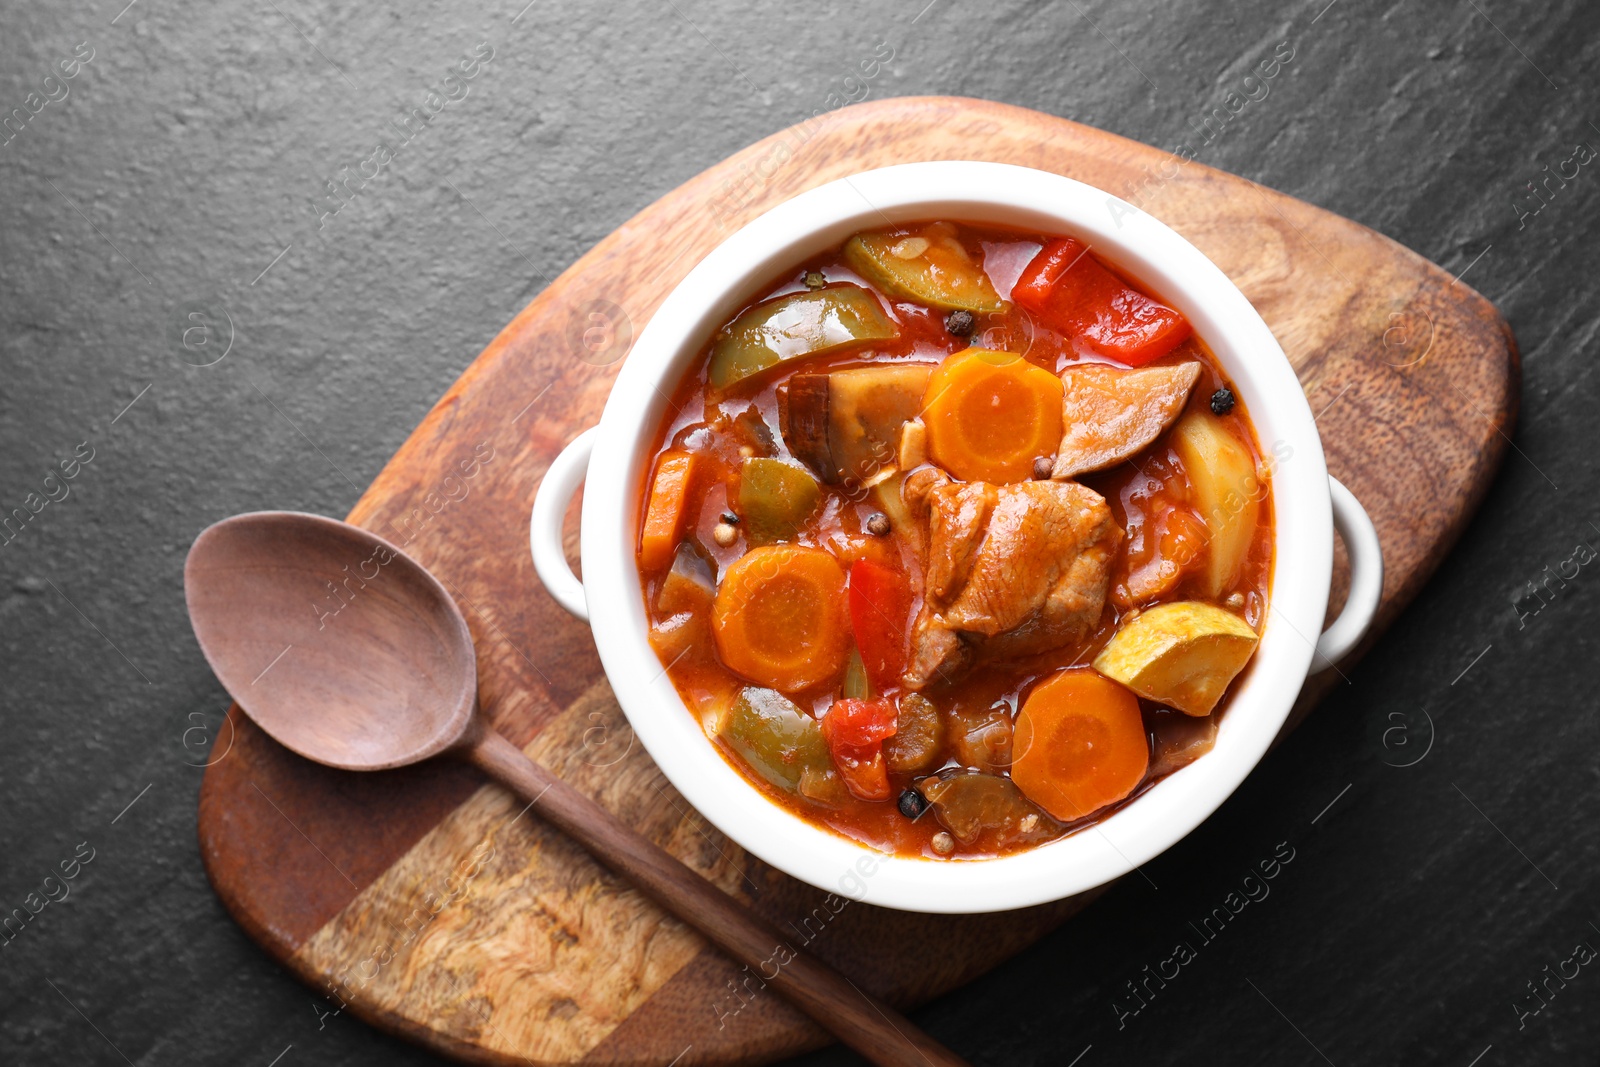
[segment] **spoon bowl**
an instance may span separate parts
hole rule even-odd
[[[349,770],[377,770],[402,766],[443,752],[462,741],[472,723],[476,697],[476,661],[470,632],[457,606],[438,580],[389,542],[346,523],[294,512],[258,512],[227,518],[204,531],[191,548],[185,566],[185,593],[190,617],[203,654],[221,682],[252,720],[283,746],[314,761]]]

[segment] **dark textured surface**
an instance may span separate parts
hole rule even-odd
[[[0,109],[20,108],[81,41],[94,58],[0,150],[0,503],[6,512],[61,492],[0,549],[6,740],[0,766],[0,912],[22,907],[75,851],[94,856],[20,932],[0,935],[0,1063],[432,1063],[432,1058],[326,1009],[244,939],[206,888],[193,837],[199,770],[226,702],[188,633],[179,578],[186,545],[208,523],[233,512],[276,506],[342,515],[441,392],[535,291],[636,209],[739,147],[849,96],[960,93],[1040,108],[1169,148],[1192,141],[1198,158],[1355,218],[1459,272],[1500,306],[1522,344],[1526,388],[1515,448],[1477,520],[1428,588],[1337,694],[1200,831],[1008,966],[916,1015],[933,1034],[980,1063],[1397,1063],[1591,1063],[1600,1053],[1600,972],[1566,963],[1583,940],[1600,949],[1596,880],[1595,576],[1588,544],[1600,546],[1587,404],[1596,402],[1595,163],[1549,193],[1537,215],[1525,186],[1600,137],[1590,82],[1600,51],[1600,10],[1578,4],[1201,5],[912,5],[854,10],[813,3],[762,14],[696,0],[596,9],[545,4],[360,10],[282,0],[239,8],[140,0],[131,7],[8,4],[0,15]],[[495,49],[464,100],[447,107],[333,218],[323,182],[403,137],[390,126],[482,41]],[[1206,145],[1190,129],[1284,39],[1295,58]],[[1294,858],[1208,943],[1194,928],[1283,843]],[[1156,969],[1182,939],[1197,952],[1139,1011],[1125,985]],[[83,441],[94,456],[69,483],[45,477]],[[858,77],[882,40],[895,58],[870,81]]]

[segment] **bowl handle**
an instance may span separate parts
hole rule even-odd
[[[592,426],[570,442],[552,462],[536,492],[530,520],[530,541],[533,561],[540,579],[551,596],[570,613],[587,622],[589,618],[584,587],[567,562],[563,545],[563,527],[567,508],[586,475],[598,428]]]
[[[1363,638],[1370,626],[1380,603],[1384,570],[1380,543],[1374,526],[1367,512],[1353,494],[1337,480],[1330,476],[1329,483],[1334,525],[1345,544],[1351,564],[1351,584],[1345,604],[1339,615],[1321,635],[1315,646],[1314,670],[1326,669],[1349,653]]]

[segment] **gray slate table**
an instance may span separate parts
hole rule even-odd
[[[1171,148],[1279,41],[1293,42],[1294,60],[1199,158],[1361,221],[1444,265],[1494,300],[1515,328],[1525,361],[1525,399],[1514,448],[1476,521],[1427,589],[1339,692],[1194,835],[1120,886],[1083,916],[996,972],[916,1014],[930,1031],[980,1064],[1572,1064],[1600,1057],[1600,966],[1580,962],[1600,946],[1600,729],[1594,687],[1600,614],[1600,507],[1595,506],[1600,161],[1570,162],[1600,146],[1600,8],[1575,2],[1333,3],[924,3],[850,7],[814,0],[758,11],[712,0],[349,6],[298,0],[213,4],[165,0],[7,3],[0,20],[0,346],[0,511],[45,499],[20,535],[1,535],[0,913],[22,905],[63,862],[76,874],[20,933],[0,934],[0,1063],[421,1064],[433,1058],[346,1017],[318,1022],[318,1001],[248,943],[207,889],[193,834],[204,743],[226,704],[185,624],[180,565],[195,533],[226,514],[273,506],[342,515],[432,403],[543,282],[652,199],[752,141],[846,97],[947,93],[1007,100]],[[485,40],[494,54],[459,99],[324,225],[329,181],[358,170],[385,124]],[[1143,984],[1200,917],[1230,898],[1260,863],[1289,854],[1277,877],[1164,986]],[[895,56],[874,79],[850,78],[887,43]],[[836,1048],[806,1062],[848,1062]]]

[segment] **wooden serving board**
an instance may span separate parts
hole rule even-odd
[[[528,555],[528,517],[536,485],[561,445],[598,419],[620,358],[667,292],[722,238],[766,209],[809,188],[857,171],[917,160],[976,159],[1027,165],[1073,177],[1123,197],[1176,228],[1225,270],[1265,317],[1297,369],[1326,443],[1329,467],[1373,513],[1388,565],[1378,631],[1418,592],[1482,498],[1507,444],[1518,401],[1519,361],[1509,328],[1486,300],[1416,254],[1354,223],[1257,185],[1098,130],[1016,107],[949,97],[870,102],[827,114],[755,144],[653,203],[578,261],[518,315],[444,396],[359,501],[349,519],[396,541],[442,579],[461,604],[477,641],[482,699],[500,729],[533,755],[770,918],[864,986],[903,1006],[923,1002],[997,965],[1087,904],[1083,897],[1019,912],[961,917],[911,915],[828,898],[739,852],[676,794],[630,735],[600,669],[589,631],[541,590]],[[293,756],[253,728],[234,707],[220,731],[201,793],[198,834],[207,871],[222,901],[251,936],[302,979],[371,1023],[473,1063],[720,1064],[764,1062],[823,1044],[824,1034],[771,993],[734,992],[745,975],[470,770],[445,765],[363,775],[333,771]],[[1293,723],[1336,678],[1331,672],[1307,684]]]

